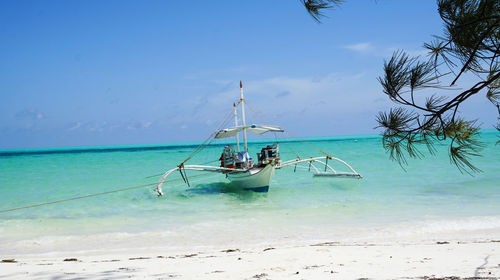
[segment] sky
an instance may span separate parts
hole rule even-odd
[[[217,128],[239,97],[239,81],[243,80],[249,123],[278,124],[294,136],[303,137],[369,134],[381,133],[375,120],[378,112],[385,111],[394,106],[383,93],[377,78],[382,75],[383,64],[395,50],[402,49],[413,55],[425,55],[423,44],[442,32],[443,26],[434,0],[348,0],[339,7],[325,12],[327,16],[320,25],[307,13],[299,0],[142,1],[111,0],[95,1],[44,1],[4,0],[0,5],[0,149],[13,149],[78,146],[137,144],[202,141]],[[493,128],[496,121],[496,108],[482,96],[475,96],[459,111],[468,118],[477,120],[486,129]]]

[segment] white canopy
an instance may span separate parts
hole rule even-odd
[[[267,125],[258,125],[252,124],[254,125],[246,126],[240,126],[229,128],[224,129],[219,131],[215,136],[215,138],[226,138],[236,136],[238,132],[242,132],[245,128],[247,132],[257,133],[258,134],[262,134],[269,131],[274,132],[283,132],[285,131],[280,128]]]

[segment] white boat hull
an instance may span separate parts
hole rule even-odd
[[[227,178],[237,187],[245,190],[249,190],[257,192],[267,192],[269,188],[271,178],[274,174],[275,169],[274,165],[268,164],[262,169],[251,169],[244,173],[228,173]]]

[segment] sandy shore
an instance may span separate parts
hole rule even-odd
[[[92,251],[72,253],[54,253],[39,255],[0,256],[0,279],[111,279],[134,278],[157,279],[348,279],[500,279],[500,240],[486,239],[485,240],[400,242],[372,244],[368,243],[311,242],[298,245],[287,244],[244,247],[198,247],[173,250],[168,248],[138,249],[116,251]]]

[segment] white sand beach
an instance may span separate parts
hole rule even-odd
[[[155,279],[500,279],[500,240],[490,239],[469,239],[465,236],[454,240],[401,241],[370,243],[371,242],[349,243],[332,241],[279,244],[267,244],[235,247],[205,246],[189,247],[172,249],[159,246],[154,248],[111,250],[98,250],[74,252],[57,252],[33,255],[1,256],[0,271],[0,279],[115,279],[132,278]]]

